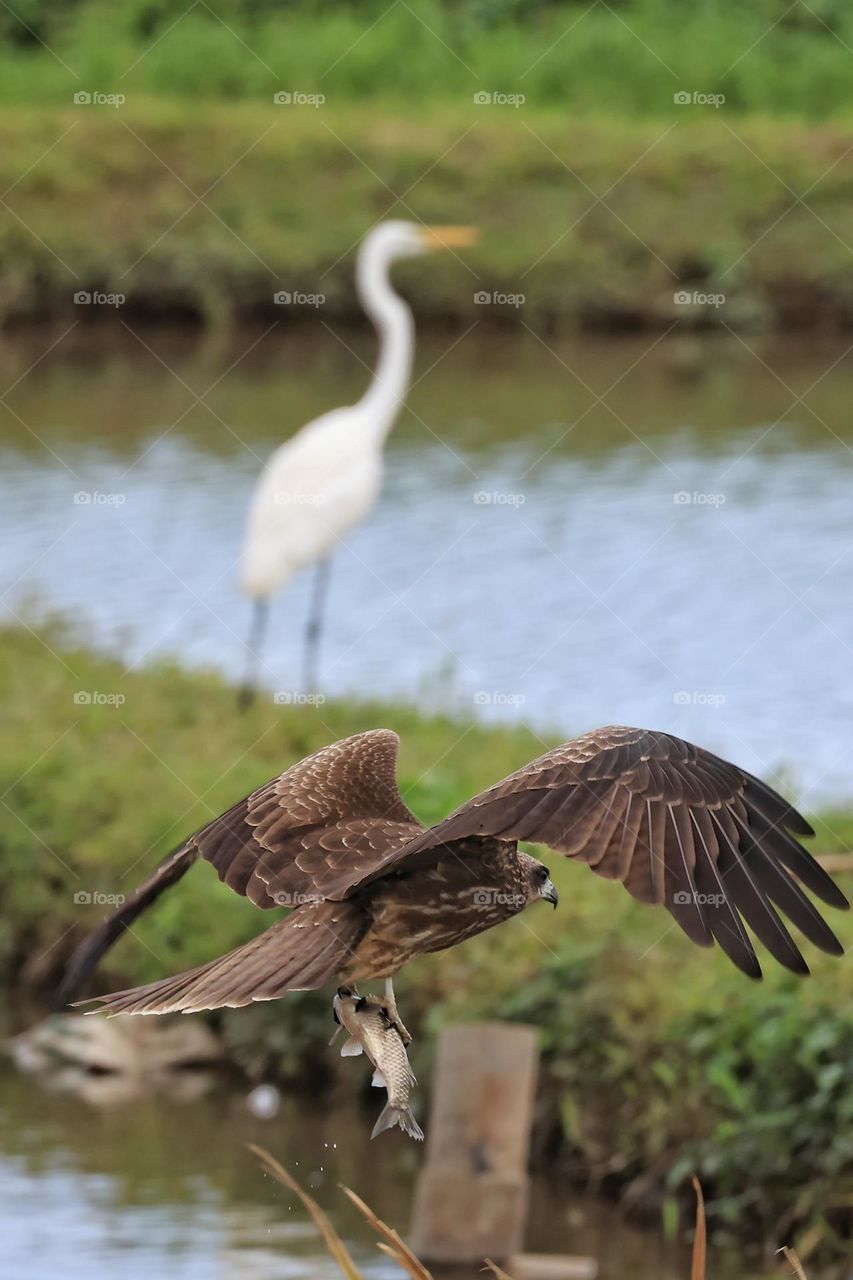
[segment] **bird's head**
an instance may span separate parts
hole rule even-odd
[[[555,886],[551,880],[549,870],[542,863],[525,853],[519,852],[518,856],[521,866],[526,888],[527,904],[543,899],[556,908],[558,904],[558,894]]]
[[[377,225],[369,232],[362,243],[362,253],[369,255],[375,253],[388,262],[402,257],[415,256],[436,250],[468,247],[476,241],[478,233],[475,228],[464,226],[429,226],[404,220],[388,220]]]

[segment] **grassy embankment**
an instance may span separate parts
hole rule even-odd
[[[848,46],[853,44],[853,10],[830,4],[817,13],[781,3],[685,5],[673,23],[671,5],[645,0],[622,13],[604,5],[427,5],[293,6],[286,16],[249,2],[223,9],[224,25],[208,6],[78,3],[59,8],[31,0],[24,16],[38,40],[0,8],[9,39],[0,54],[0,192],[0,321],[40,317],[104,318],[107,308],[73,306],[75,290],[126,294],[126,311],[200,320],[292,319],[298,308],[273,305],[276,290],[325,295],[324,316],[353,313],[350,246],[385,212],[432,221],[474,221],[485,230],[481,246],[465,256],[476,276],[449,258],[406,265],[420,315],[462,324],[476,318],[536,324],[665,325],[674,319],[733,325],[851,324],[853,314],[853,179]],[[524,307],[475,305],[479,289],[525,295]],[[524,93],[523,106],[476,105],[476,92]],[[726,296],[724,306],[674,304],[678,290]],[[324,94],[323,106],[273,104],[280,91]],[[677,92],[724,93],[724,106],[673,103]],[[79,92],[125,95],[120,107],[73,104]]]
[[[376,118],[374,108],[295,110],[266,104],[211,105],[189,114],[185,104],[148,101],[120,111],[74,107],[7,110],[0,119],[0,190],[12,185],[33,165],[6,199],[12,213],[0,217],[0,319],[116,320],[112,308],[74,305],[74,292],[94,289],[127,296],[119,316],[185,317],[193,321],[292,321],[299,312],[316,316],[313,306],[275,306],[277,290],[325,297],[320,316],[355,316],[351,248],[369,225],[384,214],[441,222],[475,222],[484,229],[481,244],[462,255],[474,274],[450,256],[410,262],[400,269],[423,320],[601,326],[668,325],[674,321],[744,326],[850,325],[853,309],[853,172],[840,160],[853,141],[849,128],[741,120],[733,137],[716,118],[667,129],[666,121],[566,120],[557,111],[504,115],[443,107],[426,116]],[[523,306],[476,304],[479,290],[524,295]],[[724,306],[676,304],[677,292],[725,295]],[[817,184],[802,206],[771,169],[795,192]],[[593,198],[615,184],[604,205]],[[403,206],[391,194],[409,190]]]
[[[540,1158],[558,1156],[568,1174],[631,1187],[638,1201],[649,1205],[688,1189],[688,1174],[698,1171],[709,1194],[711,1220],[718,1230],[755,1242],[798,1241],[814,1263],[843,1252],[842,1231],[848,1232],[853,1104],[853,976],[849,965],[809,952],[814,975],[800,982],[767,961],[765,982],[751,985],[718,954],[691,947],[665,914],[637,905],[617,887],[551,857],[562,900],[559,912],[536,911],[445,955],[419,961],[400,981],[401,1003],[417,1036],[417,1066],[424,1078],[435,1031],[444,1021],[491,1016],[532,1022],[541,1028],[543,1063],[538,1129]],[[2,955],[11,974],[48,983],[73,940],[97,920],[105,908],[75,903],[75,894],[126,893],[181,837],[295,759],[340,735],[382,724],[402,735],[401,782],[410,806],[425,820],[435,820],[473,792],[543,750],[541,741],[525,730],[472,727],[441,715],[375,704],[326,704],[319,708],[257,706],[245,718],[235,715],[233,690],[216,677],[160,666],[125,675],[121,663],[95,656],[59,633],[10,630],[0,636],[0,672],[7,730],[0,744]],[[196,963],[245,939],[270,921],[220,885],[213,871],[200,866],[114,952],[100,982],[141,981]],[[274,1066],[295,1082],[327,1060],[328,999],[320,993],[226,1015],[225,1031],[243,1061]],[[838,854],[853,842],[853,816],[829,812],[817,819],[817,851]],[[74,701],[79,692],[124,696],[123,705]],[[848,945],[853,941],[853,920],[834,912],[832,922]]]

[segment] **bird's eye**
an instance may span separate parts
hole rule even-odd
[[[541,866],[539,872],[539,878],[543,883],[550,878],[550,872],[547,867]]]

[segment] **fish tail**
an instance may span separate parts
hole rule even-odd
[[[371,1133],[372,1140],[381,1133],[397,1125],[410,1137],[419,1141],[423,1141],[424,1135],[409,1106],[394,1106],[389,1102],[382,1111]]]

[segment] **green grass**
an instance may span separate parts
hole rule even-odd
[[[321,318],[350,318],[359,314],[352,283],[354,246],[372,223],[383,215],[478,224],[482,243],[458,255],[432,256],[402,264],[398,275],[423,321],[530,323],[540,331],[559,324],[667,326],[674,321],[752,324],[850,323],[853,300],[853,172],[843,158],[852,143],[850,130],[839,125],[807,126],[750,117],[728,130],[716,116],[668,126],[640,119],[613,125],[603,118],[569,119],[551,110],[523,117],[445,107],[426,114],[380,115],[371,106],[296,110],[266,104],[211,104],[195,112],[179,101],[145,100],[121,111],[84,107],[8,109],[0,118],[0,183],[10,212],[0,218],[0,319],[49,318],[115,325],[125,316],[186,314],[210,322],[239,320],[294,324],[299,308],[273,304],[276,290],[325,295]],[[125,309],[75,306],[75,291],[94,288],[127,296]],[[675,304],[674,291],[724,292],[725,306],[689,308]],[[474,294],[481,290],[524,294],[523,307],[477,305]],[[805,205],[791,194],[809,191]]]
[[[494,1016],[532,1022],[540,1028],[543,1057],[537,1128],[538,1153],[556,1154],[567,1177],[595,1177],[614,1186],[627,1186],[647,1209],[689,1196],[689,1174],[698,1171],[708,1194],[710,1221],[719,1233],[766,1246],[810,1239],[815,1263],[842,1256],[850,1236],[849,1171],[853,1164],[853,972],[850,965],[809,951],[812,977],[799,982],[767,960],[763,984],[748,983],[719,953],[693,948],[665,914],[641,906],[613,885],[553,856],[548,859],[561,893],[561,910],[538,909],[443,956],[427,957],[401,976],[401,1004],[415,1032],[418,1071],[425,1080],[436,1030],[447,1021]],[[401,783],[409,805],[426,821],[436,820],[471,794],[542,751],[542,742],[522,728],[487,728],[401,707],[328,703],[319,708],[258,705],[245,718],[235,715],[233,690],[216,676],[160,665],[128,673],[119,662],[96,655],[58,628],[37,635],[21,630],[0,631],[0,667],[6,731],[0,743],[0,891],[4,902],[0,952],[9,970],[49,986],[74,940],[94,924],[106,908],[75,903],[75,893],[126,893],[181,837],[299,757],[336,737],[382,724],[397,729],[402,738]],[[270,921],[220,885],[204,865],[182,881],[112,954],[98,984],[146,980],[204,960],[248,938]],[[310,994],[227,1014],[221,1025],[237,1056],[250,1070],[275,1069],[293,1082],[316,1081],[328,1056],[329,1013],[326,994]],[[817,818],[817,852],[838,854],[853,845],[853,816],[834,812]],[[853,919],[832,912],[832,923],[848,946],[853,942]],[[122,705],[74,701],[79,692],[123,696]]]
[[[771,112],[791,118],[823,119],[832,114],[849,115],[849,48],[853,43],[853,14],[843,0],[815,0],[811,4],[764,0],[746,6],[735,0],[614,0],[610,3],[485,0],[456,3],[427,0],[271,4],[258,0],[210,0],[188,6],[183,0],[77,1],[20,0],[0,12],[0,32],[6,37],[0,59],[0,96],[7,102],[67,103],[75,89],[190,98],[268,100],[275,89],[323,92],[330,103],[371,100],[418,109],[440,102],[471,102],[476,91],[523,93],[530,104],[572,112],[603,111],[616,117],[661,116],[678,90],[724,93],[729,112]]]

